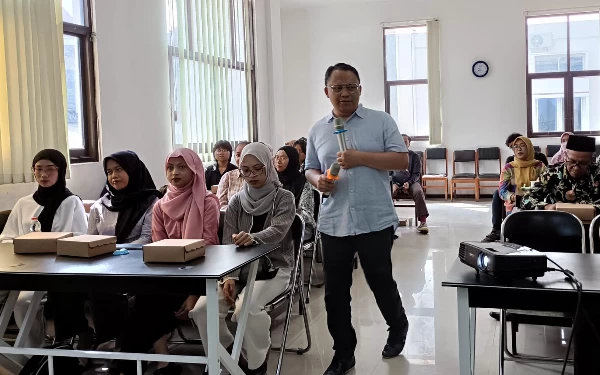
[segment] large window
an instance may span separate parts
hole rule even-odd
[[[415,140],[427,140],[429,136],[428,68],[427,63],[427,26],[423,25],[415,25],[417,26],[384,28],[385,74],[386,110],[395,120],[401,132],[411,135]]]
[[[91,12],[89,0],[62,0],[65,71],[66,81],[66,94],[68,138],[71,162],[81,162],[98,161],[97,118],[95,103],[93,57],[91,18]]]
[[[527,67],[528,135],[533,137],[548,136],[557,136],[566,131],[587,135],[600,135],[600,15],[596,13],[577,14],[531,17],[527,19],[528,62]]]
[[[244,140],[256,140],[256,122],[254,65],[253,0],[167,0],[167,21],[169,45],[169,63],[171,90],[172,133],[173,147],[188,147],[197,151],[204,161],[213,161],[212,146],[219,140],[227,140],[234,143]]]

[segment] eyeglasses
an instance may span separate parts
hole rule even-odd
[[[35,174],[37,175],[46,174],[51,174],[57,172],[58,172],[58,167],[54,166],[47,166],[45,167],[36,167],[33,169]]]
[[[255,168],[250,169],[245,167],[240,168],[240,172],[243,177],[253,177],[261,175],[265,169],[266,168],[262,165],[259,169]]]
[[[585,169],[589,167],[591,165],[591,161],[585,162],[578,162],[573,160],[567,159],[565,163],[568,166],[566,167],[572,168],[577,167],[581,169]]]
[[[344,84],[340,85],[336,85],[328,86],[332,91],[333,93],[338,94],[342,93],[344,89],[345,88],[349,94],[353,94],[357,92],[360,86],[359,84]]]
[[[527,149],[527,145],[523,144],[519,145],[513,145],[511,148],[511,149],[516,150],[520,150]]]
[[[222,153],[229,152],[229,150],[221,148],[219,148],[214,151],[217,153]]]

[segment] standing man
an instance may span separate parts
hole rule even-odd
[[[408,322],[392,272],[391,252],[395,227],[398,221],[390,196],[388,170],[405,170],[408,165],[407,149],[394,121],[387,113],[364,108],[359,102],[361,91],[359,74],[355,68],[342,62],[328,68],[325,75],[325,93],[332,103],[333,111],[315,124],[310,130],[307,145],[306,166],[306,177],[318,190],[330,195],[321,207],[318,229],[322,235],[323,257],[325,277],[325,299],[328,328],[334,342],[335,355],[324,375],[343,375],[355,366],[354,352],[357,344],[357,338],[351,322],[350,289],[352,284],[353,260],[357,251],[368,284],[375,296],[379,308],[389,327],[389,335],[382,353],[383,358],[392,358],[398,356],[404,348],[408,327]],[[347,151],[340,152],[333,124],[334,117],[345,120]],[[326,171],[334,161],[342,167],[337,181],[328,179]]]
[[[425,195],[422,189],[421,182],[421,176],[422,164],[420,156],[410,149],[411,137],[405,134],[401,134],[408,150],[409,164],[408,170],[391,171],[392,177],[392,197],[397,200],[402,193],[407,194],[414,200],[415,204],[416,215],[420,223],[417,229],[421,234],[428,234],[429,230],[426,221],[429,215],[425,201]]]
[[[305,165],[306,153],[307,139],[303,137],[302,137],[296,141],[293,146],[298,152],[299,154],[300,168],[300,172],[303,173],[305,172]]]

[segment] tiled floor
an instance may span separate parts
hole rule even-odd
[[[428,203],[431,215],[429,220],[430,234],[426,236],[415,233],[415,227],[399,228],[393,251],[394,276],[398,284],[411,325],[404,355],[392,360],[383,360],[381,354],[387,335],[387,327],[377,307],[360,269],[355,271],[352,291],[353,320],[359,343],[356,351],[357,367],[350,374],[368,375],[405,374],[415,375],[428,374],[450,375],[458,373],[456,290],[440,287],[447,270],[457,258],[458,243],[465,240],[480,240],[490,229],[489,203],[435,201]],[[304,355],[285,354],[282,374],[322,375],[332,356],[332,342],[327,329],[323,298],[323,289],[313,288],[309,311],[310,325],[312,336],[312,349]],[[476,375],[498,374],[498,344],[499,324],[488,316],[488,310],[478,310],[476,345]],[[553,328],[522,326],[519,331],[518,344],[520,351],[533,354],[563,356],[566,346],[562,337],[568,338],[570,331]],[[533,374],[560,374],[560,367],[523,364],[506,362],[506,375]],[[289,347],[296,347],[307,343],[301,330],[302,319],[296,315],[293,319],[288,339]],[[270,357],[269,374],[274,374],[278,353],[272,352]],[[201,374],[201,366],[185,368],[185,374]],[[411,209],[402,209],[398,211],[401,217],[412,217]],[[199,350],[188,346],[179,346],[175,351],[186,352]],[[279,341],[280,325],[273,334],[275,346]],[[92,369],[87,374],[96,374],[100,371]],[[572,368],[567,367],[567,373],[572,374]]]

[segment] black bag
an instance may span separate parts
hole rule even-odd
[[[70,357],[54,357],[54,373],[57,374],[82,375],[84,369],[80,364],[78,358]],[[19,375],[49,375],[48,362],[48,356],[38,356],[36,355],[29,359],[23,368],[19,373]],[[45,347],[45,349],[52,349],[73,350],[72,345],[61,343]]]

